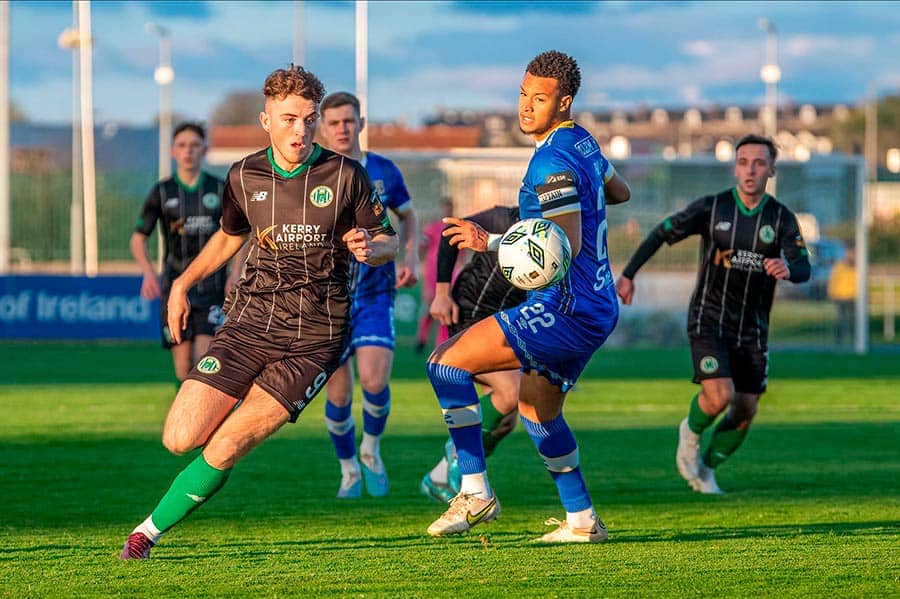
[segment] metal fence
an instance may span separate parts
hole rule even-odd
[[[898,343],[893,334],[900,259],[869,265],[868,241],[863,221],[865,185],[862,161],[842,156],[816,156],[807,162],[778,162],[777,198],[798,214],[813,257],[812,282],[796,286],[781,282],[772,318],[772,345],[866,350],[870,340],[876,344]],[[438,153],[385,151],[402,170],[423,224],[439,217],[441,198],[451,198],[457,215],[468,214],[498,204],[514,205],[531,152],[529,148],[460,150]],[[635,157],[616,162],[616,168],[630,183],[633,193],[631,202],[608,209],[610,257],[614,271],[618,273],[647,232],[666,215],[705,195],[733,186],[732,165],[707,158],[668,161],[658,157]],[[42,172],[38,170],[13,173],[11,184],[11,251],[13,272],[70,272],[70,242],[71,171]],[[624,310],[621,323],[612,342],[624,345],[682,345],[687,302],[695,280],[698,241],[690,239],[674,246],[665,246],[641,272],[636,305]],[[128,241],[145,196],[157,177],[154,171],[100,171],[97,176],[98,246],[102,272],[136,271],[129,254]],[[855,249],[858,278],[869,282],[859,287],[850,337],[836,305],[827,298],[827,281],[833,265],[849,248]],[[403,313],[421,312],[422,307],[406,306]],[[224,166],[210,169],[224,175]]]

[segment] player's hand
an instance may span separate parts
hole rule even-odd
[[[437,295],[430,305],[429,312],[432,317],[443,326],[447,326],[458,323],[459,319],[459,307],[449,295]]]
[[[187,323],[190,312],[190,304],[185,291],[181,290],[181,287],[174,283],[169,295],[167,306],[167,323],[172,340],[175,344],[179,344],[182,339],[181,332],[187,328]]]
[[[373,251],[370,246],[371,236],[367,230],[362,228],[353,228],[342,236],[342,240],[347,246],[350,251],[359,262],[366,262]]]
[[[790,271],[786,263],[780,258],[766,258],[764,261],[765,272],[776,279],[788,279],[790,276]]]
[[[476,223],[462,219],[451,217],[443,217],[442,222],[450,226],[446,228],[442,233],[442,237],[449,237],[449,242],[461,249],[470,249],[480,252],[486,252],[488,244],[488,233],[480,226]]]
[[[632,303],[634,291],[634,285],[633,280],[621,275],[616,282],[616,290],[618,295],[621,299],[623,304],[628,305]]]
[[[396,288],[409,288],[414,287],[418,280],[415,266],[404,264],[398,268],[397,273]]]
[[[155,275],[144,275],[142,282],[140,294],[145,300],[153,300],[160,296],[160,287],[158,279]]]

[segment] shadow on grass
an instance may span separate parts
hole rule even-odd
[[[900,468],[896,450],[899,422],[757,427],[742,450],[720,468],[719,483],[730,493],[718,498],[693,494],[675,472],[673,461],[675,438],[671,428],[580,431],[578,435],[586,479],[597,504],[620,513],[633,509],[708,511],[718,514],[733,507],[758,509],[786,503],[813,502],[817,505],[896,501]],[[213,501],[191,516],[190,521],[279,525],[280,520],[289,526],[313,519],[319,532],[331,523],[344,527],[348,518],[359,519],[359,535],[352,544],[385,543],[408,546],[416,536],[404,534],[410,522],[401,523],[397,537],[381,535],[382,529],[396,529],[397,516],[420,515],[424,526],[441,512],[441,506],[419,495],[418,482],[437,460],[443,437],[404,435],[399,431],[385,439],[384,450],[392,481],[392,493],[386,501],[366,497],[348,502],[333,499],[341,475],[330,443],[324,435],[277,436],[262,445],[235,469],[228,484]],[[0,529],[30,531],[102,525],[124,528],[145,518],[176,475],[192,458],[167,455],[156,438],[105,438],[99,435],[89,439],[58,438],[32,442],[0,443],[0,475],[4,488],[0,498]],[[536,455],[530,440],[520,431],[506,440],[488,462],[492,481],[506,512],[546,510],[547,515],[561,515],[556,489]],[[680,538],[684,540],[716,538],[739,534],[761,536],[785,534],[791,529],[836,530],[874,529],[890,522],[807,525],[795,527],[708,528]],[[663,528],[658,535],[636,535],[633,540],[666,540]],[[628,530],[615,529],[616,538],[629,540]]]

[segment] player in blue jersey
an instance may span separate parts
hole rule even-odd
[[[398,168],[388,159],[372,152],[362,152],[359,136],[365,125],[365,118],[361,115],[359,99],[347,92],[337,92],[326,97],[321,104],[322,122],[321,133],[326,147],[361,163],[365,168],[382,202],[399,220],[399,241],[405,258],[396,264],[392,262],[376,267],[360,264],[352,274],[351,339],[343,363],[327,384],[325,414],[326,424],[341,466],[342,477],[337,496],[341,498],[361,497],[363,481],[368,495],[379,497],[386,495],[389,489],[389,480],[380,452],[380,439],[384,432],[391,405],[389,381],[395,344],[393,309],[396,287],[413,287],[417,281],[418,258],[416,216],[402,176]],[[352,402],[354,379],[349,359],[354,354],[363,397],[363,434],[357,458]]]
[[[535,140],[536,148],[519,193],[519,217],[545,217],[561,225],[571,243],[573,259],[565,279],[551,288],[530,293],[524,303],[486,318],[438,347],[425,365],[456,448],[462,480],[460,493],[451,500],[449,509],[429,526],[428,532],[432,537],[464,532],[499,515],[500,505],[488,481],[482,440],[479,402],[473,383],[473,375],[517,368],[522,370],[518,407],[521,420],[554,480],[567,515],[564,521],[552,518],[546,522],[557,527],[537,540],[544,543],[602,542],[608,533],[595,511],[580,470],[577,443],[561,412],[565,397],[592,355],[612,332],[618,317],[617,299],[606,251],[606,200],[621,199],[604,193],[605,178],[615,182],[616,175],[591,135],[571,120],[571,105],[580,85],[581,73],[574,59],[556,50],[540,54],[528,64],[520,89],[518,108],[520,129]],[[499,236],[489,234],[470,221],[447,219],[453,225],[444,232],[457,247],[485,251],[499,243]]]

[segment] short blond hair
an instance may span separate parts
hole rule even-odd
[[[296,95],[312,101],[318,105],[322,100],[325,94],[324,86],[317,76],[311,72],[298,65],[291,64],[287,69],[278,69],[272,72],[266,79],[262,91],[266,98],[281,100],[291,95]]]

